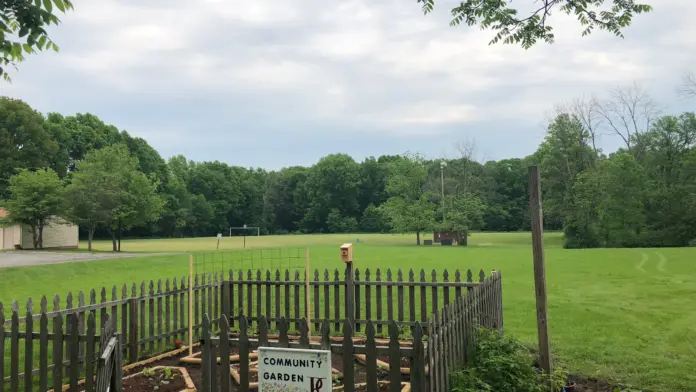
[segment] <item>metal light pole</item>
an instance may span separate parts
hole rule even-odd
[[[444,181],[444,169],[447,165],[446,161],[442,160],[440,164],[441,172],[441,184],[442,200],[443,218],[443,222],[444,224],[446,218],[444,217],[446,216],[445,211],[445,202]]]

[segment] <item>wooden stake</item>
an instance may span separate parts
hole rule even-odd
[[[308,335],[311,336],[312,334],[311,311],[311,303],[310,296],[311,298],[310,283],[310,272],[309,268],[310,264],[309,259],[309,250],[310,249],[306,248],[305,261],[305,281],[306,293],[305,300],[306,312],[306,316],[308,328]]]
[[[189,254],[189,296],[188,300],[189,318],[189,356],[193,354],[193,256]]]
[[[529,207],[531,218],[533,249],[534,276],[535,282],[536,304],[539,350],[539,360],[541,368],[550,376],[552,368],[550,353],[550,345],[548,329],[548,313],[545,270],[545,259],[543,243],[543,220],[541,194],[541,188],[540,171],[538,166],[530,166],[528,172],[529,196]]]

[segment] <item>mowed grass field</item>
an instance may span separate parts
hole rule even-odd
[[[650,391],[696,391],[696,292],[696,248],[566,250],[561,248],[562,237],[557,232],[545,235],[551,344],[558,363],[570,371],[632,385]],[[428,277],[431,270],[485,270],[500,269],[503,275],[505,331],[532,345],[536,338],[536,330],[531,238],[529,233],[492,234],[475,232],[469,239],[469,247],[414,246],[415,235],[314,235],[247,237],[246,247],[309,247],[311,268],[342,268],[338,247],[344,242],[353,242],[356,268],[426,269]],[[7,304],[13,299],[23,301],[30,296],[37,300],[42,295],[60,294],[62,298],[70,291],[85,290],[153,279],[180,277],[188,273],[188,252],[215,252],[216,238],[141,240],[123,241],[122,251],[145,253],[140,257],[6,269],[0,270],[0,301]],[[242,248],[242,237],[228,238],[221,239],[220,250]],[[219,270],[222,260],[220,266],[213,263],[197,264],[198,272]],[[253,268],[286,268],[287,262],[263,265],[257,261]],[[96,250],[110,251],[111,242],[95,242]],[[148,256],[145,252],[170,252],[179,254]],[[292,266],[305,266],[302,258],[294,261]]]

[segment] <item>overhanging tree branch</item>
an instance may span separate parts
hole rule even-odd
[[[496,33],[488,44],[494,44],[501,41],[506,44],[519,44],[526,49],[530,48],[540,40],[549,43],[553,43],[555,38],[552,27],[547,23],[552,10],[556,7],[566,14],[575,16],[582,26],[586,26],[581,35],[589,35],[596,28],[608,31],[619,37],[623,37],[622,29],[630,25],[634,15],[651,11],[652,7],[646,4],[636,4],[634,0],[543,0],[543,5],[531,11],[527,17],[518,18],[518,10],[508,6],[508,2],[503,0],[465,0],[451,10],[452,18],[450,25],[455,26],[465,23],[470,26],[478,24],[482,29],[491,29]],[[422,9],[425,14],[432,12],[435,4],[435,0],[416,0],[423,4]]]

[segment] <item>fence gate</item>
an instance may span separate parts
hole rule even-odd
[[[96,379],[96,392],[122,392],[122,363],[121,338],[120,334],[115,332],[113,322],[107,320],[102,330],[101,343],[101,350],[98,365]]]

